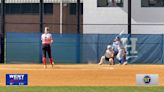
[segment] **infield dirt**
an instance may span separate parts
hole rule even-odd
[[[164,65],[124,65],[126,66],[120,65],[116,65],[112,66],[108,65],[84,64],[59,65],[59,64],[54,66],[54,68],[51,68],[51,66],[47,66],[49,67],[46,69],[43,68],[43,65],[39,64],[4,64],[0,65],[0,86],[4,86],[6,85],[5,83],[6,79],[5,78],[6,74],[28,74],[29,86],[136,86],[136,74],[159,74],[159,86],[164,86]]]

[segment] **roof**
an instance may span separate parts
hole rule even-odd
[[[39,0],[5,0],[5,3],[39,3],[41,1]],[[78,1],[76,0],[43,0],[45,4],[46,3],[60,3],[62,1],[64,3],[76,3]],[[1,0],[0,0],[0,4],[1,2]],[[80,1],[83,2],[83,0]]]

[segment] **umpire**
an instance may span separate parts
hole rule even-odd
[[[53,42],[52,36],[49,32],[49,27],[45,27],[44,33],[41,35],[42,45],[42,49],[43,55],[42,59],[44,66],[44,68],[47,68],[46,61],[46,55],[48,52],[49,61],[52,67],[53,67],[53,63],[54,65],[53,60],[51,53],[51,45]]]

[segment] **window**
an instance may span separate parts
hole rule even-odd
[[[164,7],[164,0],[141,0],[141,7]]]
[[[39,14],[39,4],[35,3],[33,3],[33,5],[31,9],[31,14]]]
[[[39,14],[39,3],[7,3],[5,7],[6,7],[6,14]],[[53,4],[51,3],[45,3],[44,6],[44,13],[47,14],[53,14]]]
[[[97,7],[123,7],[123,0],[97,0]]]
[[[20,13],[23,14],[28,14],[32,13],[32,4],[29,4],[25,3],[20,5],[20,11],[21,9]],[[18,11],[18,13],[19,13],[19,12]]]
[[[69,10],[71,15],[76,15],[76,3],[70,3],[69,6]],[[80,10],[82,16],[83,13],[83,3],[80,3]]]
[[[45,3],[44,6],[44,13],[47,14],[53,14],[53,4],[51,3]]]
[[[6,4],[6,11],[5,9],[6,14],[12,14],[16,13],[16,14],[21,12],[20,7],[20,5],[18,4]]]

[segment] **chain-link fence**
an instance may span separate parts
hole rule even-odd
[[[4,54],[5,59],[3,59],[3,55],[1,55],[1,60],[5,60],[6,63],[41,63],[42,52],[41,49],[41,39],[40,37],[43,31],[45,26],[49,27],[54,39],[54,43],[52,45],[52,51],[53,57],[57,63],[98,63],[101,56],[103,55],[107,45],[112,43],[114,38],[122,32],[121,38],[126,39],[128,35],[128,25],[129,27],[128,18],[128,0],[81,0],[79,4],[77,1],[79,0],[0,0],[5,1],[3,5],[1,1],[1,14],[0,19],[1,43],[1,54],[5,53]],[[158,8],[153,12],[148,7],[163,7],[163,5],[158,2],[153,5],[154,2],[148,3],[149,0],[142,0],[142,2],[138,2],[138,0],[132,0],[131,25],[131,39],[132,43],[126,46],[131,48],[131,55],[128,59],[130,63],[154,63],[163,64],[163,33],[164,22],[162,17],[163,13],[161,12],[157,12]],[[2,13],[2,9],[4,9],[3,15]],[[156,50],[150,51],[155,48]],[[146,56],[147,59],[143,58]],[[162,0],[159,2],[163,2]],[[43,3],[40,2],[43,1]]]

